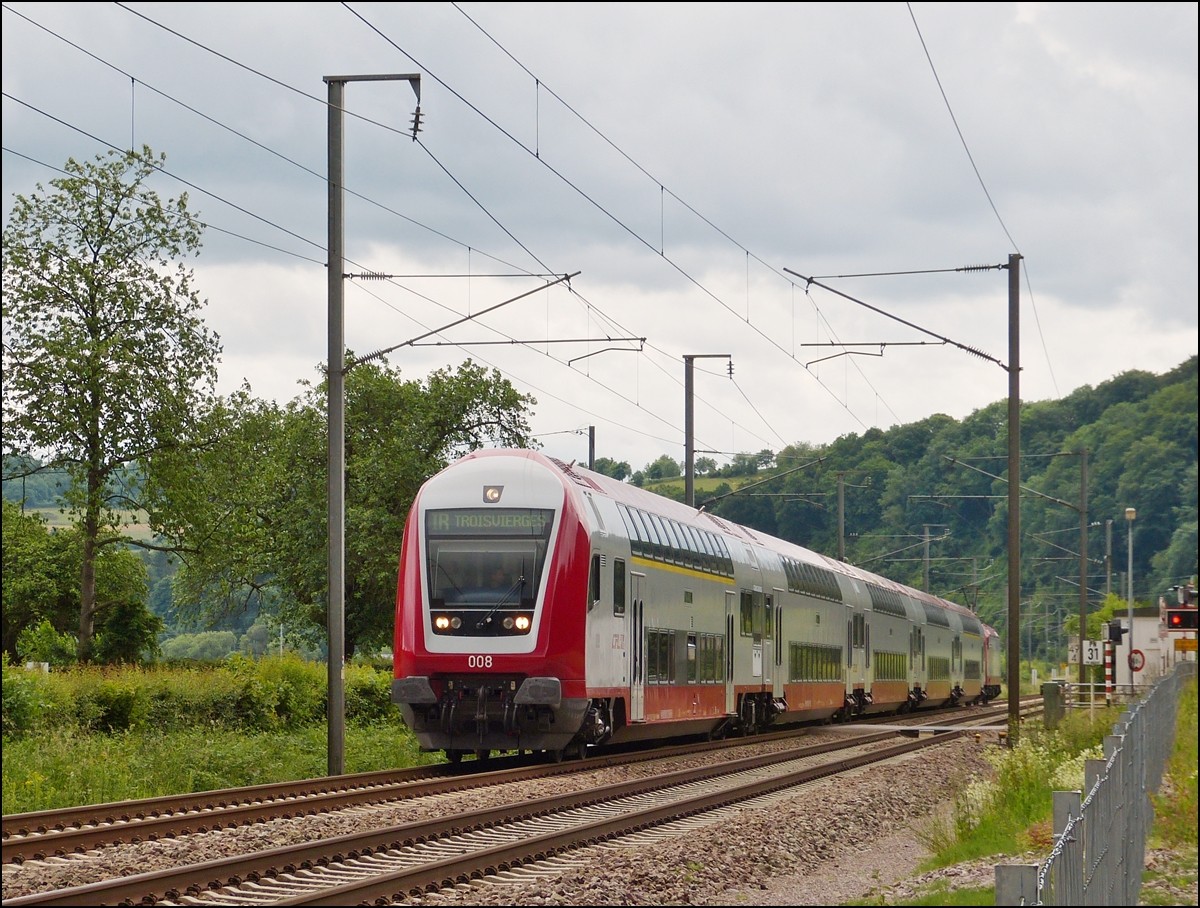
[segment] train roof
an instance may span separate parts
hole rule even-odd
[[[535,450],[517,448],[507,449],[479,449],[467,455],[464,460],[484,456],[508,456],[523,457],[537,462],[561,474],[565,487],[573,485],[629,506],[652,512],[692,526],[718,533],[799,560],[814,564],[866,584],[873,584],[904,595],[919,603],[938,607],[980,620],[971,610],[960,604],[911,587],[772,535],[745,526],[707,512],[703,507],[697,508],[591,470],[573,461],[568,463]],[[983,628],[995,635],[995,630],[984,624]]]

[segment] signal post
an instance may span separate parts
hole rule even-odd
[[[1171,662],[1196,660],[1197,644],[1197,618],[1198,614],[1196,588],[1192,583],[1174,588],[1178,603],[1166,605],[1163,611],[1163,622],[1168,638],[1172,639]]]

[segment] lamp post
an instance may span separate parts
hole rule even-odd
[[[1128,631],[1130,654],[1132,656],[1133,646],[1133,611],[1134,607],[1133,584],[1133,554],[1132,531],[1133,523],[1136,517],[1136,509],[1131,507],[1125,509],[1125,517],[1127,521],[1128,533],[1127,538],[1128,560],[1127,566],[1128,588],[1127,608],[1128,612]],[[1128,659],[1130,679],[1130,694],[1132,698],[1134,690],[1134,671],[1132,658]]]

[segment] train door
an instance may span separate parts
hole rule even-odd
[[[774,598],[775,602],[774,611],[774,666],[773,675],[774,683],[772,692],[774,697],[781,699],[784,695],[784,683],[786,679],[786,675],[783,663],[784,644],[783,623],[782,619],[783,615],[781,590],[776,589]]]
[[[763,673],[762,677],[764,690],[773,690],[776,665],[774,639],[774,597],[770,593],[762,596],[763,610],[762,637],[763,659]]]
[[[757,682],[761,687],[769,678],[769,671],[765,672],[764,648],[766,616],[765,602],[761,587],[756,587],[752,590],[743,589],[740,594],[741,600],[740,616],[742,636],[751,637],[751,674],[752,683]]]
[[[643,587],[646,574],[631,570],[632,588],[632,599],[630,611],[630,712],[629,721],[634,722],[644,721],[645,649],[644,612]]]
[[[737,608],[737,593],[728,589],[725,594],[725,669],[726,713],[731,715],[736,712],[736,699],[734,679],[734,658],[736,634]]]
[[[866,656],[867,630],[865,615],[851,612],[847,624],[847,656],[848,678],[850,690],[863,688],[866,681],[867,660]]]

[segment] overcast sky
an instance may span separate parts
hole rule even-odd
[[[344,122],[346,272],[392,275],[345,283],[346,345],[358,355],[401,344],[387,359],[413,380],[472,357],[538,399],[530,422],[548,454],[587,462],[589,426],[595,426],[596,453],[641,467],[661,454],[685,458],[685,356],[695,356],[695,445],[698,457],[819,443],[944,413],[959,419],[1007,395],[1011,360],[1008,272],[954,270],[1021,258],[1019,356],[1022,399],[1051,400],[1133,369],[1166,372],[1197,352],[1197,3],[635,3],[10,3],[3,6],[3,187],[6,224],[14,196],[49,184],[65,161],[146,144],[167,159],[152,187],[167,199],[185,191],[208,230],[194,266],[208,324],[222,338],[221,392],[249,383],[256,396],[290,401],[328,357],[327,257],[329,128],[326,76],[420,74],[421,133],[410,135],[417,97],[409,81],[347,83]],[[414,344],[407,342],[491,307],[499,308]]]

